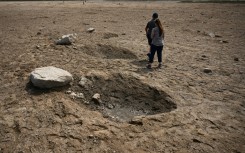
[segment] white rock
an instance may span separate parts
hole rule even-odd
[[[94,104],[100,105],[102,103],[100,98],[100,94],[97,93],[93,95],[95,96],[92,97],[92,100],[96,103]]]
[[[34,86],[41,88],[50,88],[64,86],[70,83],[73,79],[72,75],[68,72],[62,69],[51,66],[46,67],[36,68],[32,73],[31,71],[30,79]]]
[[[77,38],[77,34],[75,32],[74,34],[70,34],[64,35],[61,37],[63,38],[70,37],[68,38],[76,39]]]
[[[83,93],[77,93],[75,97],[79,99],[84,99],[85,97]]]
[[[93,99],[98,99],[96,100],[100,99],[100,94],[96,93],[95,95],[94,93]]]
[[[87,29],[88,30],[86,31],[91,33],[96,30],[95,29],[95,28],[91,28]]]

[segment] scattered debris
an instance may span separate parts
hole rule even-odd
[[[73,99],[77,98],[78,99],[85,99],[85,97],[83,93],[79,93],[71,92],[70,95]]]

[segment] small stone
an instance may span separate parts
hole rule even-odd
[[[83,93],[77,93],[75,97],[80,99],[84,99],[85,97]]]
[[[122,33],[122,35],[126,35],[126,33]]]
[[[86,30],[88,31],[86,32],[90,32],[91,33],[95,31],[95,28],[90,28]]]
[[[92,99],[95,103],[96,104],[100,105],[101,103],[100,94],[97,93],[93,95],[95,96],[92,97]]]
[[[234,61],[239,61],[239,58],[236,57],[235,56]]]
[[[41,34],[40,30],[38,33],[37,31],[37,35],[41,35]]]
[[[66,38],[58,39],[60,40],[56,41],[56,45],[71,45],[72,43],[71,39],[68,37],[64,37]]]
[[[36,49],[40,49],[40,46],[38,45],[37,44]]]
[[[142,126],[143,125],[142,118],[137,117],[133,117],[135,118],[131,119],[131,121],[129,121],[129,124],[139,125]]]
[[[80,87],[85,87],[91,85],[92,83],[90,80],[85,77],[81,77],[81,78],[78,84]]]
[[[134,121],[132,120],[128,122],[131,124],[138,125],[142,126],[143,124],[143,122],[141,121]]]
[[[75,98],[76,94],[75,92],[71,92],[70,95],[72,98]]]
[[[204,68],[203,72],[206,73],[212,73],[212,70],[208,68]]]
[[[215,35],[216,34],[212,33],[207,34],[212,38],[216,37],[215,36]]]
[[[111,104],[109,104],[106,106],[110,109],[113,109],[115,107]]]
[[[69,94],[73,93],[72,92],[71,90],[68,90],[64,93]]]
[[[90,104],[89,101],[85,100],[84,99],[84,104]]]
[[[222,40],[220,40],[220,43],[228,43],[228,41]]]

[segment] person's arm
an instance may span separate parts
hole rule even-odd
[[[148,23],[145,27],[145,32],[147,35],[148,27]]]

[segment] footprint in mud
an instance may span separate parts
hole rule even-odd
[[[100,58],[113,59],[137,59],[137,57],[134,53],[129,50],[128,49],[114,46],[102,44],[98,44],[94,46],[85,46],[81,48],[82,52],[83,52],[91,56]]]
[[[145,115],[151,115],[161,113],[169,112],[177,108],[176,104],[169,95],[165,92],[149,85],[143,83],[139,80],[131,76],[126,76],[122,74],[114,74],[110,76],[112,77],[106,79],[102,77],[96,76],[90,76],[86,77],[93,83],[89,85],[79,88],[85,95],[86,99],[90,100],[89,107],[96,110],[100,111],[104,116],[117,121],[130,121],[134,116]],[[91,100],[91,98],[95,93],[99,93],[101,95],[101,99],[100,103],[96,103]]]

